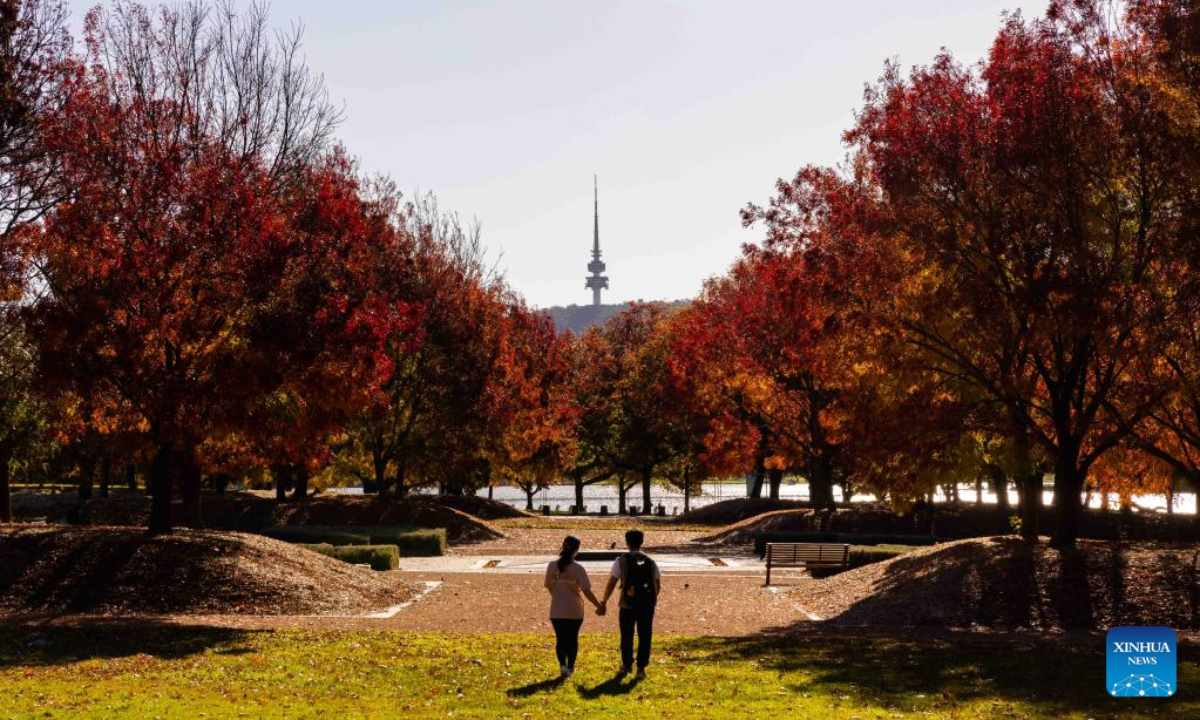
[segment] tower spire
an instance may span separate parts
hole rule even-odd
[[[598,194],[598,177],[594,175],[594,230],[592,260],[588,265],[588,271],[592,274],[585,279],[585,288],[593,290],[593,306],[601,306],[601,291],[608,288],[608,278],[603,275],[607,265],[601,260],[601,253],[599,241]]]
[[[600,256],[599,231],[598,208],[598,176],[594,175],[594,234],[593,259],[599,260]]]

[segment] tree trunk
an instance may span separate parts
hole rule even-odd
[[[152,494],[151,511],[149,521],[149,530],[152,534],[169,533],[173,529],[172,512],[172,488],[174,468],[172,467],[173,453],[170,445],[161,443],[152,462],[148,479],[149,489]]]
[[[13,514],[11,502],[11,490],[10,483],[11,479],[10,468],[10,454],[6,448],[0,448],[0,522],[5,523],[13,523]]]
[[[113,460],[111,452],[106,452],[101,461],[99,495],[102,498],[108,498],[113,471]]]
[[[275,499],[281,503],[287,500],[287,483],[288,476],[291,472],[291,467],[283,465],[277,465],[272,468],[272,473],[274,481]]]
[[[754,472],[754,480],[750,492],[750,497],[756,499],[761,498],[766,473],[765,464],[765,457],[761,455],[756,458],[756,462]]]
[[[618,480],[618,515],[624,515],[627,511],[627,487],[624,481],[624,479],[619,477]]]
[[[769,485],[769,498],[774,501],[779,500],[780,492],[780,488],[783,476],[783,471],[779,469],[772,469],[768,471]]]
[[[1077,536],[1082,507],[1081,495],[1086,476],[1077,466],[1077,460],[1074,453],[1063,453],[1058,459],[1055,468],[1055,528],[1051,540],[1052,546],[1059,548],[1074,547]]]
[[[375,489],[379,498],[384,499],[389,496],[389,484],[386,475],[386,461],[382,459],[377,452],[373,460],[373,464],[375,484]]]
[[[990,488],[996,496],[996,503],[998,507],[1006,509],[1010,508],[1010,503],[1008,495],[1007,477],[1002,468],[995,464],[991,463],[984,464],[984,471],[988,474]]]
[[[125,473],[127,489],[130,493],[134,493],[138,491],[136,472],[136,465],[132,462],[128,462],[125,467]]]
[[[582,477],[577,477],[575,480],[575,506],[581,508],[584,504],[584,483]]]
[[[204,529],[201,504],[202,482],[202,473],[196,461],[194,449],[189,448],[177,454],[179,466],[178,470],[181,489],[183,524],[190,529]]]
[[[809,463],[807,478],[809,488],[810,500],[814,507],[823,508],[835,508],[833,493],[832,471],[831,462],[826,458],[821,456],[812,459]]]
[[[1021,534],[1024,539],[1034,542],[1038,542],[1039,532],[1039,519],[1041,507],[1042,483],[1041,471],[1027,470],[1018,478],[1019,488],[1019,512],[1021,523]]]
[[[489,483],[488,490],[488,499],[490,500],[494,500],[494,486],[490,484]]]
[[[533,485],[531,485],[524,489],[527,497],[526,511],[534,511],[534,501],[535,489]]]
[[[643,511],[647,514],[652,514],[652,508],[651,492],[652,474],[653,470],[650,466],[642,469],[642,475],[641,479],[643,499]]]
[[[687,514],[690,510],[690,497],[691,493],[690,482],[690,468],[686,468],[684,472],[684,513]]]
[[[302,466],[295,469],[294,480],[293,499],[302,499],[308,498],[310,474],[307,467]]]
[[[1042,486],[1043,476],[1042,469],[1036,465],[1031,454],[1028,438],[1023,434],[1018,434],[1014,442],[1014,453],[1018,470],[1016,477],[1022,537],[1027,541],[1035,543],[1039,541],[1039,519],[1042,503]]]
[[[79,500],[88,500],[92,498],[96,463],[96,457],[90,453],[85,452],[79,463],[80,477],[78,492]]]

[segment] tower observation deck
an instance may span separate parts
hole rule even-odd
[[[591,275],[585,278],[585,288],[593,290],[593,306],[601,306],[601,291],[609,288],[609,278],[603,274],[607,268],[601,258],[599,235],[598,204],[598,180],[594,175],[594,233],[592,255],[592,261],[588,263],[587,269]]]

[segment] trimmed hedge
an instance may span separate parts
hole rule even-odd
[[[335,546],[327,543],[297,543],[296,546],[305,549],[322,554],[332,556]]]
[[[261,532],[266,536],[292,543],[313,544],[325,543],[335,546],[392,545],[397,547],[403,557],[443,556],[447,546],[445,529],[419,529],[408,526],[360,526],[356,525],[332,526],[304,525],[267,528]]]
[[[325,543],[316,544],[298,544],[297,546],[352,564],[367,564],[374,570],[381,571],[394,570],[398,567],[400,554],[398,548],[394,545],[353,545],[335,546]]]
[[[893,544],[889,545],[867,546],[851,546],[849,554],[848,565],[845,569],[838,569],[826,568],[810,570],[810,574],[816,578],[828,577],[839,573],[897,557],[912,551],[912,547]]]
[[[368,534],[357,529],[344,526],[281,526],[262,529],[261,534],[266,536],[286,542],[304,544],[329,544],[334,546],[371,545],[371,538]]]
[[[354,526],[355,531],[366,532],[370,539],[370,544],[381,545],[396,545],[403,557],[424,557],[444,555],[447,547],[447,535],[445,529],[416,529],[404,526]]]
[[[886,546],[851,547],[849,557],[848,569],[852,569],[894,558],[908,553],[910,548]]]
[[[766,544],[770,542],[809,543],[844,543],[854,545],[885,545],[924,546],[936,544],[936,538],[931,535],[869,534],[863,533],[838,533],[810,531],[812,532],[766,532],[754,536],[754,553],[760,557],[765,556]]]

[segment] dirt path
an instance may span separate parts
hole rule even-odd
[[[549,631],[548,600],[539,576],[525,574],[478,573],[401,573],[408,580],[440,582],[438,586],[390,618],[294,616],[129,616],[122,618],[72,615],[55,618],[6,618],[21,624],[69,624],[121,621],[211,626],[250,630],[277,629],[416,631],[479,633],[540,633]],[[730,574],[715,576],[666,575],[655,624],[655,634],[726,636],[753,635],[766,629],[792,626],[806,617],[784,594],[763,587],[761,575]],[[614,600],[609,615],[599,618],[590,612],[583,626],[583,632],[618,633]],[[806,582],[801,577],[783,582]]]
[[[477,574],[410,574],[411,579],[441,581],[442,586],[383,624],[390,628],[421,631],[484,632],[541,632],[547,629],[548,598],[538,575]],[[766,628],[789,625],[805,617],[785,595],[763,587],[761,575],[738,574],[697,576],[669,574],[664,576],[663,591],[656,614],[655,632],[666,634],[734,636],[758,633]],[[590,614],[584,622],[583,632],[618,632],[614,601],[610,601],[610,613],[603,618]],[[599,591],[602,578],[592,578]]]

